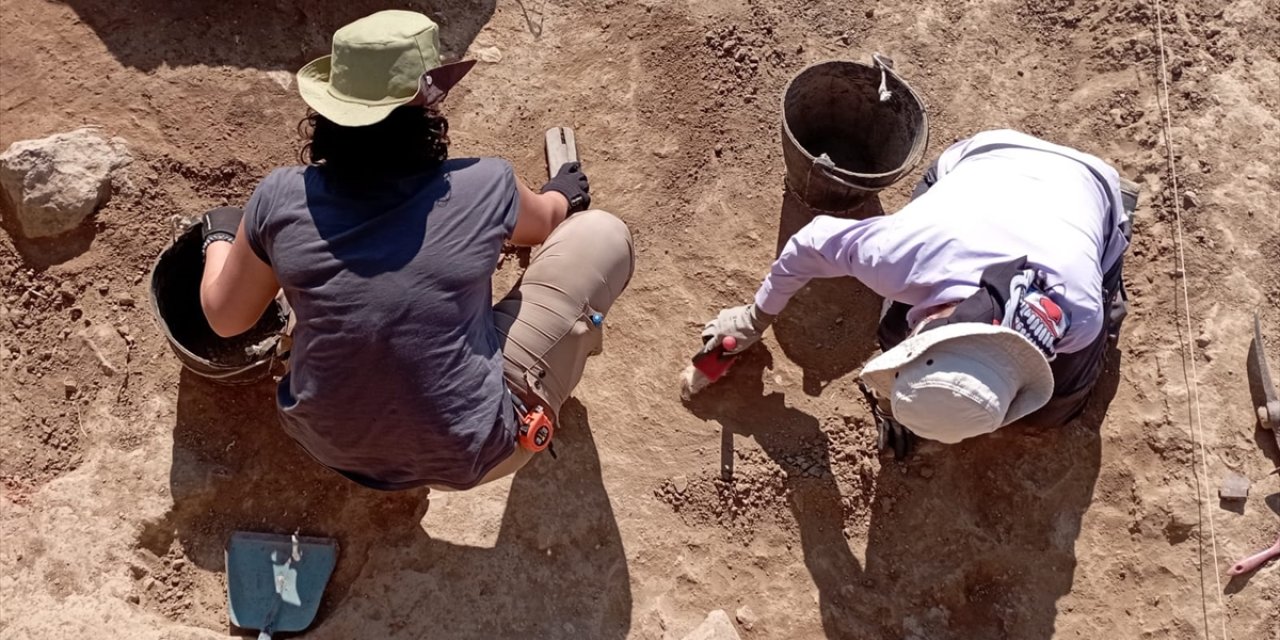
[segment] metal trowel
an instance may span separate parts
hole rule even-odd
[[[306,629],[315,618],[323,591],[334,569],[338,552],[338,544],[334,539],[245,532],[234,532],[226,549],[229,618],[232,625],[239,628],[259,631],[259,640],[269,640],[275,632],[298,632]]]

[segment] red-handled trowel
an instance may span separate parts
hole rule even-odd
[[[686,401],[691,400],[692,396],[698,393],[725,375],[731,367],[738,354],[730,353],[737,348],[737,340],[732,336],[726,336],[721,340],[720,344],[700,350],[692,359],[691,365],[685,369],[681,376],[681,396]]]

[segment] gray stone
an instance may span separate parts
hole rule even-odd
[[[1248,478],[1234,471],[1230,471],[1225,475],[1220,488],[1220,499],[1225,500],[1245,500],[1247,499],[1251,483]]]
[[[715,610],[710,612],[704,622],[684,637],[683,640],[742,640],[728,615],[724,610]]]
[[[0,157],[0,189],[7,197],[23,234],[29,237],[43,237],[57,235],[73,229],[110,198],[114,176],[132,160],[123,140],[119,138],[105,139],[96,128],[82,128],[71,132],[56,134],[47,138],[14,142]]]

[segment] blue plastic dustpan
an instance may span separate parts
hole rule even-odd
[[[229,617],[235,627],[260,631],[259,640],[269,640],[274,632],[295,632],[305,630],[312,622],[317,612],[323,591],[336,564],[338,545],[334,539],[244,532],[234,532],[226,549]]]

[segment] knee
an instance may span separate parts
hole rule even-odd
[[[624,239],[629,242],[631,238],[629,230],[625,223],[618,217],[606,211],[599,209],[591,209],[574,214],[570,220],[589,228],[594,233],[598,233],[605,237]]]
[[[625,222],[616,216],[606,211],[598,209],[591,209],[574,214],[570,219],[576,225],[581,225],[579,231],[586,234],[605,247],[625,250],[628,255],[633,255],[633,245],[631,233]]]
[[[632,236],[625,222],[616,216],[604,210],[592,209],[575,214],[570,220],[577,226],[574,232],[589,240],[594,253],[605,260],[599,266],[610,280],[622,283],[623,289],[628,285],[635,270],[635,254]]]

